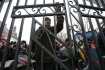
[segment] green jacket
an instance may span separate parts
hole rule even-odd
[[[45,30],[41,27],[39,27],[39,28],[35,33],[35,37],[38,37],[36,39],[48,50],[53,54],[54,54],[53,50],[52,49],[53,46],[53,49],[55,49],[55,38]],[[41,62],[41,49],[39,45],[37,43],[35,46],[35,58],[36,62]],[[57,33],[61,31],[63,28],[64,17],[62,16],[58,17],[57,18],[57,22],[56,29],[57,27],[56,31],[57,29]],[[50,63],[55,61],[48,55],[48,54],[44,52],[44,58],[43,56],[44,60],[43,59],[44,63]],[[45,27],[48,29],[52,32],[54,33],[54,26],[50,26],[52,27]],[[50,42],[51,40],[51,44]],[[52,42],[52,46],[51,45]]]
[[[70,53],[69,48],[68,50],[65,46],[63,47],[62,48],[60,51],[62,54],[62,56],[64,56],[68,58],[70,57]],[[75,57],[75,47],[72,47],[71,50],[73,57]],[[70,47],[70,46],[69,45],[69,47]]]

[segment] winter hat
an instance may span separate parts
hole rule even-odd
[[[2,34],[0,39],[2,40],[6,40],[6,38],[4,34]]]

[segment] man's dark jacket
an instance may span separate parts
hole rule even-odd
[[[102,56],[105,56],[105,47],[102,40],[100,32],[99,34],[98,32],[97,39],[100,51]],[[104,38],[105,36],[105,27],[103,30]]]
[[[45,30],[41,27],[39,27],[39,28],[35,33],[35,37],[38,37],[36,39],[48,50],[53,54],[55,53],[53,51],[52,48],[53,47],[55,51],[55,38]],[[63,28],[64,17],[62,16],[57,16],[57,23],[56,27],[57,33],[61,31]],[[41,49],[39,45],[37,44],[35,44],[35,58],[36,62],[40,63],[41,61]],[[43,59],[44,63],[51,63],[55,61],[48,55],[48,54],[44,52],[44,56]],[[54,33],[54,26],[50,27],[45,27],[53,33]],[[51,39],[51,44],[50,42]],[[52,47],[51,45],[52,42]]]

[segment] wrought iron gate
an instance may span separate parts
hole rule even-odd
[[[100,52],[100,47],[97,40],[97,36],[95,34],[96,28],[99,29],[99,33],[101,34],[102,42],[105,42],[105,39],[102,27],[104,27],[105,19],[104,12],[105,14],[105,1],[103,0],[63,0],[59,0],[59,2],[60,3],[56,4],[56,0],[51,0],[48,4],[47,1],[49,0],[41,0],[39,1],[43,3],[38,3],[37,4],[38,0],[31,0],[33,1],[32,4],[29,5],[29,0],[24,0],[24,5],[20,5],[21,2],[22,4],[22,0],[17,0],[16,5],[14,6],[11,4],[15,3],[14,0],[9,0],[8,4],[7,9],[4,15],[0,29],[0,37],[1,37],[4,27],[6,23],[7,17],[12,18],[10,26],[9,31],[6,42],[6,46],[3,55],[1,65],[1,69],[0,70],[4,70],[6,60],[8,51],[9,48],[8,48],[10,41],[13,28],[13,27],[16,22],[16,20],[21,20],[20,28],[19,31],[18,35],[17,46],[14,63],[13,68],[13,70],[16,70],[18,61],[19,48],[22,36],[23,30],[23,29],[26,24],[31,25],[29,41],[28,58],[27,62],[28,62],[27,66],[27,70],[30,70],[31,54],[32,49],[33,51],[33,42],[39,45],[42,50],[41,51],[42,57],[43,57],[43,52],[45,52],[54,59],[55,63],[55,69],[58,70],[58,66],[60,65],[61,66],[66,70],[75,70],[75,66],[77,65],[77,68],[80,70],[105,70],[104,63],[105,63],[103,60],[102,55]],[[38,27],[42,27],[46,32],[56,39],[56,41],[62,44],[69,50],[70,56],[70,62],[71,67],[70,69],[65,65],[64,64],[60,58],[58,58],[56,54],[53,54],[47,49],[35,38],[34,34]],[[65,17],[64,28],[62,31],[66,33],[68,40],[69,38],[69,42],[72,40],[73,40],[75,49],[75,59],[77,62],[78,63],[74,62],[74,57],[71,51],[72,51],[71,44],[69,43],[70,47],[63,42],[58,36],[57,38],[56,25],[56,16],[58,15],[62,15]],[[96,49],[95,49],[98,56],[99,62],[99,67],[95,66],[94,62],[93,61],[92,55],[91,55],[88,41],[88,37],[86,33],[87,32],[88,32],[91,31],[92,36],[90,37],[94,42],[95,46],[96,44]],[[80,46],[78,46],[77,42],[82,40],[83,41],[85,48],[86,54],[83,50],[86,60],[87,64],[85,68],[81,69],[81,68],[80,64],[81,60],[78,55],[78,51],[76,50],[80,49]],[[54,33],[53,33],[46,28],[43,23],[46,16],[48,16],[52,18],[54,27]],[[53,7],[55,6],[60,6],[62,10],[61,12],[55,12]],[[3,6],[4,5],[6,0],[2,0],[0,4],[0,12],[2,12]],[[43,58],[42,58],[41,62],[41,70],[43,70],[44,63],[42,62],[44,61]],[[31,19],[30,22],[32,23],[28,24],[26,21],[25,23],[26,19]],[[13,8],[12,11],[11,16],[9,16],[9,13],[11,8]],[[105,43],[103,43],[104,49],[105,47]],[[79,33],[82,36],[78,36]],[[84,63],[86,62],[82,60]],[[50,39],[49,40],[50,42]]]

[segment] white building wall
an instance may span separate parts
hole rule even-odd
[[[16,41],[18,40],[12,37],[11,38],[10,42],[11,41]]]

